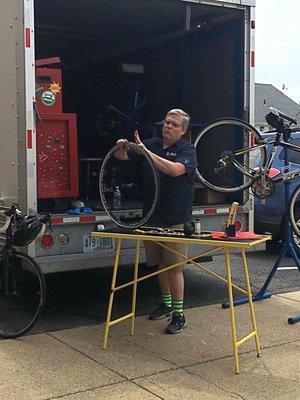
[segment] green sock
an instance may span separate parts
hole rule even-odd
[[[162,301],[165,306],[171,307],[172,305],[172,301],[171,294],[169,293],[165,294],[162,294]]]
[[[173,307],[173,311],[175,314],[179,314],[183,315],[183,300],[179,300],[177,301],[173,301],[172,305]]]

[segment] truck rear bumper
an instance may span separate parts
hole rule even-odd
[[[44,273],[54,273],[67,271],[80,270],[99,268],[112,267],[114,264],[115,251],[108,251],[107,253],[103,252],[100,254],[96,252],[91,254],[83,253],[78,253],[65,255],[47,256],[36,257],[35,259],[41,268]],[[120,262],[123,265],[129,265],[134,263],[134,255],[132,249],[125,249],[121,251]],[[145,263],[145,254],[143,249],[141,249],[141,257],[140,262]]]

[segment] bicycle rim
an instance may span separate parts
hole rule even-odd
[[[223,118],[212,122],[206,125],[199,133],[194,143],[197,152],[198,166],[196,173],[197,178],[207,187],[213,190],[226,193],[239,191],[247,188],[254,183],[253,177],[257,168],[265,165],[266,159],[266,151],[264,146],[257,147],[257,145],[262,138],[257,130],[249,124],[241,120],[233,118]],[[227,159],[225,163],[221,164],[220,159]]]
[[[16,338],[23,335],[31,329],[40,313],[44,304],[46,292],[44,277],[39,267],[32,258],[20,252],[15,252],[8,256],[8,264],[5,260],[5,256],[0,262],[0,337],[5,338]]]
[[[134,154],[139,155],[128,161],[121,161],[116,159],[114,154],[118,147],[114,146],[107,154],[103,161],[100,171],[99,178],[99,192],[103,207],[112,220],[119,226],[125,228],[137,228],[146,223],[153,213],[156,207],[159,195],[159,178],[157,170],[151,158],[147,152],[134,143],[128,143],[128,149]],[[114,202],[114,191],[117,185],[120,189],[122,196],[117,205]],[[147,173],[150,177],[148,181],[149,185],[146,189],[143,186],[143,173]],[[145,193],[149,194],[145,202]]]
[[[291,227],[294,233],[299,237],[300,237],[300,186],[298,186],[293,192],[290,198],[289,205],[289,218]]]

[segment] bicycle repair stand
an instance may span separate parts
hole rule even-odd
[[[284,239],[282,247],[277,259],[270,273],[262,287],[257,294],[253,295],[252,300],[254,301],[258,301],[266,299],[272,297],[272,292],[266,290],[269,284],[277,269],[287,253],[292,257],[300,272],[300,260],[293,246],[292,242],[292,238],[291,229],[289,223],[288,211],[289,201],[289,181],[284,181],[285,195],[285,206],[284,225],[285,229],[284,234]],[[288,323],[293,324],[300,321],[300,315],[288,318]],[[243,304],[248,303],[248,299],[244,298],[233,301],[235,305],[239,305]],[[287,149],[285,146],[284,151],[285,167],[288,167],[288,158]],[[221,304],[224,309],[229,307],[229,302],[225,302]]]

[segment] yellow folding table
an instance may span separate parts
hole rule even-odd
[[[232,337],[232,341],[235,371],[238,375],[239,370],[238,348],[249,339],[253,337],[255,341],[255,345],[257,356],[260,356],[260,347],[256,320],[252,297],[248,266],[246,255],[246,250],[254,247],[271,239],[271,235],[261,235],[258,239],[248,240],[231,240],[213,239],[209,237],[193,237],[161,235],[154,235],[140,230],[137,234],[135,231],[123,233],[105,231],[103,232],[92,232],[92,236],[97,237],[104,237],[116,239],[116,249],[108,307],[103,338],[103,349],[107,348],[109,329],[111,326],[127,319],[131,318],[131,335],[134,335],[135,323],[137,284],[142,281],[166,271],[177,267],[189,262],[194,266],[208,272],[216,278],[227,283]],[[152,241],[174,253],[180,255],[183,260],[158,271],[150,273],[142,277],[138,277],[138,271],[140,256],[141,241]],[[233,300],[233,287],[248,296],[250,313],[252,325],[252,331],[246,336],[238,340],[234,307]],[[132,240],[136,242],[135,260],[134,267],[134,276],[132,281],[116,286],[116,282],[122,245],[122,240]],[[111,320],[114,295],[117,291],[129,286],[133,286],[131,308],[131,312],[115,320]],[[194,260],[200,257],[204,257],[220,251],[224,252],[227,278],[225,278],[212,271]],[[230,250],[240,250],[244,272],[246,289],[241,288],[233,283],[231,273]],[[186,256],[169,247],[168,242],[186,243],[190,246],[198,245],[211,247],[206,251],[190,256]]]

